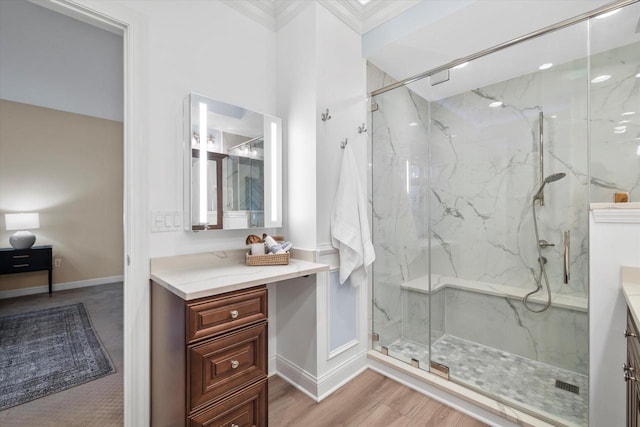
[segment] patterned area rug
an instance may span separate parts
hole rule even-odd
[[[83,304],[77,304],[0,317],[0,411],[104,376],[115,372],[113,365],[94,331]]]

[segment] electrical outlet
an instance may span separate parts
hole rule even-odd
[[[54,267],[61,267],[62,263],[62,258],[55,258],[54,261]]]

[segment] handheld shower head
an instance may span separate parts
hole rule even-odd
[[[561,179],[565,177],[567,175],[564,173],[556,173],[548,176],[544,179],[544,183],[548,183],[556,181]]]
[[[557,181],[565,177],[567,175],[564,173],[556,173],[548,176],[544,179],[542,184],[536,193],[533,198],[533,201],[541,199],[543,194],[543,190],[546,184],[549,183]]]

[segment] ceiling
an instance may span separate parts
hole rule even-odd
[[[613,3],[607,0],[369,0],[314,0],[362,35],[362,56],[397,80],[405,79],[574,17]],[[491,59],[478,59],[465,68],[451,70],[450,79],[445,85],[431,86],[428,78],[411,84],[412,89],[428,99],[439,99],[479,87],[537,71],[542,62],[561,64],[587,56],[587,23],[582,23],[533,39],[492,55]],[[591,27],[591,53],[604,51],[640,40],[640,2],[628,7],[636,12],[617,14],[603,20],[593,20]],[[308,0],[221,0],[271,29],[276,30],[291,20],[305,5]],[[497,68],[496,63],[509,64]]]

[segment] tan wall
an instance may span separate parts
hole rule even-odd
[[[53,244],[53,258],[62,258],[62,266],[53,269],[53,282],[60,283],[123,275],[123,207],[122,203],[123,185],[123,127],[121,122],[102,119],[8,101],[0,99],[0,247],[10,247],[9,238],[13,231],[5,231],[4,212],[40,212],[40,229],[31,231],[37,236],[36,245]],[[46,271],[0,276],[0,291],[47,284]]]

